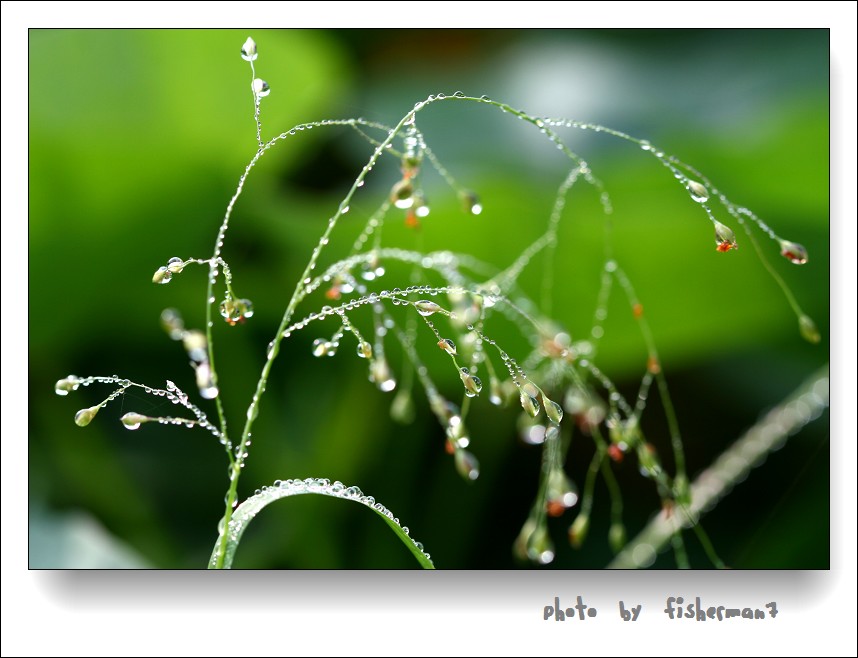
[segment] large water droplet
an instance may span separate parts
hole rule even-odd
[[[738,249],[734,232],[728,227],[720,222],[716,221],[714,222],[716,242],[716,249],[720,252],[727,252],[733,249]]]
[[[318,338],[313,341],[312,350],[313,355],[317,357],[332,356],[336,353],[336,347],[331,342],[321,338]]]
[[[700,203],[705,203],[709,198],[709,193],[706,187],[699,182],[689,179],[687,183],[687,188],[693,201]]]
[[[526,413],[527,413],[532,417],[536,417],[540,411],[540,405],[536,398],[526,393],[522,392],[520,396],[521,404]]]
[[[399,181],[392,187],[390,197],[391,201],[397,208],[404,209],[410,208],[414,203],[414,189],[412,181],[408,178]]]
[[[560,516],[568,509],[572,507],[578,502],[579,498],[578,490],[574,483],[568,478],[561,468],[554,468],[550,473],[546,485],[546,511],[548,515],[556,517]]]
[[[77,412],[74,418],[75,423],[80,427],[84,427],[88,425],[99,411],[100,407],[98,405],[86,409],[82,409]]]
[[[130,412],[121,417],[121,421],[128,430],[135,430],[139,428],[141,424],[148,421],[148,417],[132,412]]]
[[[425,317],[430,316],[436,312],[442,309],[438,304],[429,300],[421,300],[414,303],[414,305],[420,315]]]
[[[457,353],[456,344],[450,339],[443,339],[438,342],[439,349],[440,348],[449,354],[455,356]]]
[[[381,358],[373,360],[370,364],[370,371],[369,378],[382,392],[389,392],[394,390],[396,386],[396,382],[385,359]]]
[[[184,262],[182,258],[176,257],[171,257],[167,264],[167,268],[171,273],[176,274],[182,272],[184,266]]]
[[[479,394],[482,388],[482,382],[477,376],[471,375],[469,369],[465,367],[463,367],[460,372],[460,376],[464,385],[466,394],[469,397],[474,397]]]
[[[252,38],[248,37],[241,49],[241,55],[244,60],[251,62],[257,59],[258,55],[257,50],[257,46]]]
[[[365,341],[361,341],[357,347],[357,355],[361,358],[367,359],[371,358],[373,353],[371,344]]]
[[[167,267],[161,266],[154,274],[152,279],[153,283],[161,284],[165,284],[170,282],[172,278],[172,274]]]
[[[68,395],[69,392],[77,390],[80,385],[80,379],[74,375],[69,375],[69,376],[56,382],[55,387],[55,391],[57,395],[64,396]]]
[[[261,79],[257,78],[252,81],[252,88],[255,95],[259,98],[267,96],[270,92],[270,88],[267,82]]]
[[[794,264],[801,265],[808,263],[808,255],[807,251],[803,245],[797,243],[784,240],[780,240],[781,255]]]
[[[563,416],[563,409],[559,404],[543,395],[543,402],[546,414],[552,423],[559,425]]]

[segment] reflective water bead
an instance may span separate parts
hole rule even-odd
[[[781,255],[794,264],[802,265],[808,263],[808,255],[807,251],[803,245],[797,243],[784,240],[780,240]]]
[[[79,426],[84,427],[88,425],[99,411],[100,407],[101,406],[97,405],[86,409],[82,409],[77,412],[74,418],[75,423]]]
[[[552,423],[559,425],[563,416],[563,408],[556,402],[543,395],[542,398],[546,414]]]
[[[245,318],[249,318],[253,316],[254,312],[253,305],[251,301],[247,299],[241,299],[237,301],[240,314]]]
[[[161,284],[165,284],[170,282],[172,278],[172,274],[167,267],[161,266],[155,273],[152,278],[153,283]]]
[[[248,37],[241,49],[241,57],[245,60],[251,62],[257,59],[258,55],[257,50],[257,46],[255,42],[252,38]]]
[[[372,348],[371,344],[365,341],[361,341],[357,347],[357,354],[359,357],[368,359],[372,357]]]
[[[69,375],[69,376],[56,382],[55,389],[56,394],[62,396],[68,395],[69,392],[77,390],[80,385],[80,379],[74,375]]]
[[[414,188],[412,182],[407,178],[397,182],[391,189],[390,200],[397,208],[404,209],[409,209],[414,203]]]
[[[540,411],[540,406],[536,398],[531,396],[526,393],[522,392],[520,396],[520,401],[523,408],[531,417],[536,417]]]
[[[172,257],[167,263],[167,268],[171,273],[176,274],[182,272],[184,266],[184,262],[182,258],[176,257]]]
[[[270,92],[270,87],[267,82],[259,78],[255,78],[252,83],[252,88],[255,95],[259,98],[267,96]]]
[[[458,448],[455,452],[454,459],[457,471],[466,481],[475,481],[479,476],[479,463],[473,454],[466,450]]]
[[[388,365],[386,359],[382,358],[373,360],[370,364],[370,371],[369,378],[382,392],[389,392],[394,390],[396,386],[396,382],[391,373]]]
[[[318,338],[313,341],[312,348],[312,354],[317,357],[330,356],[334,356],[331,352],[332,344],[328,341],[322,338]]]
[[[689,179],[687,183],[687,188],[693,201],[700,203],[705,203],[709,198],[709,193],[706,187],[699,182]]]
[[[148,422],[149,417],[133,412],[129,412],[122,416],[120,419],[125,427],[130,430],[135,430],[139,428],[142,423]]]
[[[430,316],[436,312],[440,311],[441,307],[436,303],[429,300],[421,300],[413,303],[419,314],[425,317]]]
[[[178,311],[174,309],[168,308],[163,311],[161,315],[161,324],[172,340],[178,340],[182,339],[184,332],[184,323],[182,318]]]
[[[471,375],[469,369],[465,367],[462,367],[460,373],[460,377],[464,385],[467,397],[474,397],[479,394],[482,388],[482,382],[478,377]]]
[[[546,489],[546,511],[548,515],[556,517],[560,516],[568,509],[572,507],[578,502],[579,496],[577,488],[561,468],[553,468],[548,477]]]
[[[455,356],[457,353],[456,344],[450,339],[441,339],[438,343],[439,348],[443,350],[449,354]]]
[[[183,345],[191,359],[196,363],[202,363],[208,359],[207,350],[207,340],[205,334],[197,330],[185,331],[182,335]]]
[[[465,190],[458,194],[464,210],[470,214],[475,215],[479,215],[483,209],[478,196],[473,191]]]
[[[714,223],[715,228],[716,246],[717,251],[722,252],[727,252],[733,249],[738,249],[734,232],[728,227],[720,222],[716,221]]]
[[[545,524],[541,522],[530,534],[526,543],[526,554],[528,559],[535,563],[544,565],[552,562],[555,556],[555,549]]]

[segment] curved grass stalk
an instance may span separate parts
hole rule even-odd
[[[356,486],[347,487],[338,481],[332,482],[322,478],[308,478],[304,480],[295,480],[275,481],[274,486],[264,487],[237,507],[233,513],[226,530],[222,535],[227,541],[222,541],[220,535],[216,542],[209,563],[209,568],[231,568],[235,553],[243,534],[251,520],[267,505],[279,499],[304,494],[315,494],[353,501],[368,507],[381,517],[405,545],[424,569],[434,569],[434,565],[429,554],[424,551],[422,544],[413,539],[408,528],[400,524],[399,520],[385,507],[371,496],[367,496]]]

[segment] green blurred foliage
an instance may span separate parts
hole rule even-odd
[[[715,253],[711,225],[663,167],[630,144],[592,133],[560,131],[612,194],[613,254],[631,278],[653,330],[677,409],[692,478],[760,416],[829,358],[828,35],[825,30],[599,31],[261,30],[251,34],[259,45],[257,72],[273,89],[262,105],[264,138],[306,121],[359,116],[393,125],[418,101],[438,92],[489,96],[537,115],[589,120],[644,138],[700,169],[733,200],[752,209],[785,237],[805,244],[812,257],[802,269],[785,262],[769,240],[762,245],[824,337],[818,346],[802,343],[791,310],[737,225],[738,252]],[[172,256],[207,258],[237,180],[256,149],[248,66],[238,55],[245,31],[49,30],[29,33],[29,501],[40,531],[31,535],[31,567],[69,566],[67,556],[45,549],[47,521],[83,509],[147,563],[159,567],[204,567],[213,544],[227,483],[223,449],[206,433],[151,426],[129,434],[117,420],[124,412],[168,413],[130,390],[84,430],[73,425],[74,412],[104,398],[94,387],[61,399],[53,393],[53,382],[67,375],[113,374],[159,387],[168,378],[190,393],[195,383],[184,352],[159,329],[160,310],[176,306],[191,328],[204,323],[205,271],[191,267],[167,287],[151,285],[151,274]],[[374,388],[347,341],[337,358],[320,361],[310,355],[312,339],[334,333],[334,324],[315,326],[285,343],[268,387],[241,486],[242,497],[277,479],[316,476],[358,485],[390,508],[426,546],[440,568],[518,568],[510,549],[536,492],[540,452],[516,441],[516,410],[498,411],[480,399],[469,420],[482,477],[474,484],[462,482],[444,451],[444,435],[419,397],[414,425],[401,427],[388,420],[391,398]],[[245,325],[214,328],[222,395],[233,433],[238,431],[275,328],[313,246],[372,149],[354,133],[335,127],[302,132],[272,150],[254,171],[235,210],[224,254],[233,269],[237,293],[253,300],[257,314]],[[460,251],[502,268],[543,231],[568,163],[549,141],[521,121],[485,106],[446,101],[432,105],[418,120],[429,145],[460,183],[478,191],[486,210],[478,217],[463,216],[454,193],[427,167],[424,185],[433,210],[417,234],[391,218],[385,229],[385,245]],[[827,414],[751,474],[703,523],[725,562],[739,568],[827,568],[829,564],[829,438]],[[267,508],[245,534],[235,567],[350,568],[413,567],[412,557],[368,509],[303,495]],[[561,230],[552,302],[558,322],[577,339],[590,331],[604,252],[605,222],[594,191],[581,183],[571,193]],[[616,289],[597,363],[632,397],[647,362],[643,340]],[[598,568],[609,562],[607,491],[598,487],[589,541],[578,552],[563,544],[571,513],[550,525],[559,548],[554,568]],[[378,166],[332,238],[330,258],[343,255],[399,174],[392,158]],[[617,466],[631,538],[659,507],[654,488],[627,462]],[[436,382],[453,400],[462,393],[458,378],[437,355],[427,359]],[[667,456],[666,433],[655,394],[643,428]],[[576,437],[567,465],[580,486],[593,445]],[[493,334],[514,355],[527,348],[502,322]],[[534,261],[521,284],[538,300],[543,261]],[[408,286],[408,272],[390,266],[382,287]],[[693,538],[688,541],[693,566],[710,566]],[[301,306],[305,315],[325,303],[318,295]],[[657,565],[672,566],[669,553]]]

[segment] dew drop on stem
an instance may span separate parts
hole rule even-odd
[[[696,181],[689,179],[687,185],[688,190],[692,200],[698,203],[705,203],[709,198],[709,193],[706,187],[702,184]]]
[[[803,245],[791,241],[781,240],[780,243],[781,251],[781,255],[794,264],[801,265],[808,263],[808,255],[807,251]]]
[[[429,300],[421,300],[414,303],[414,305],[418,312],[422,316],[427,317],[441,310],[441,307],[436,303]]]

